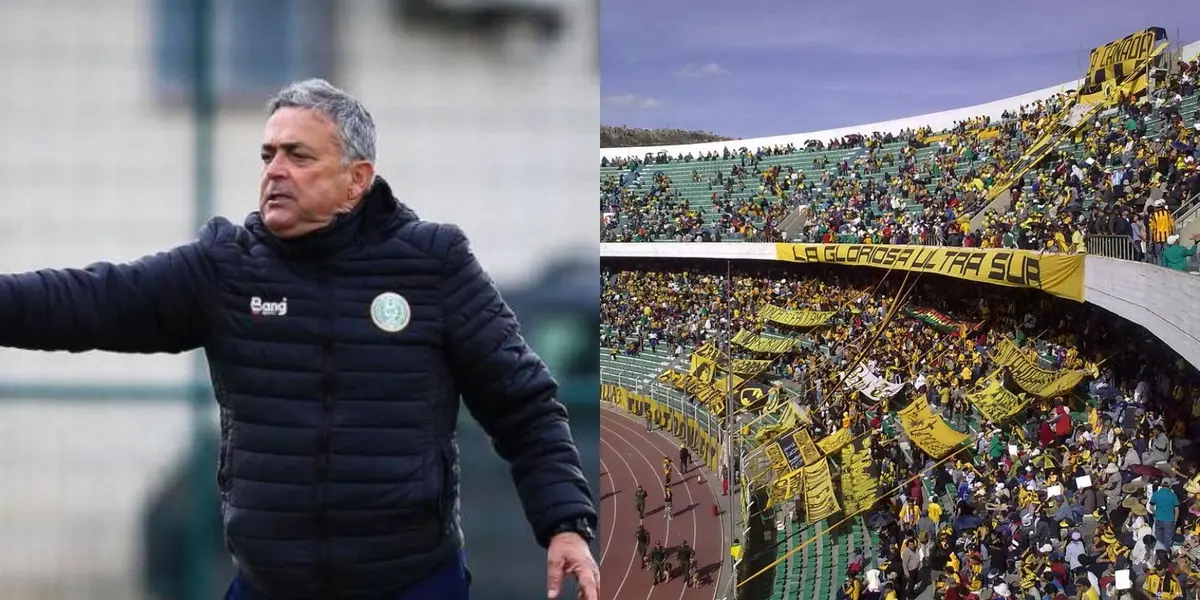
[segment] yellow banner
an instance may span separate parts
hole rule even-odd
[[[715,472],[719,469],[721,446],[719,439],[705,431],[694,419],[655,401],[647,396],[632,393],[624,388],[611,384],[601,384],[601,400],[616,405],[626,412],[638,417],[649,415],[658,426],[665,428],[678,438],[684,440],[709,469]]]
[[[1054,295],[1083,302],[1084,254],[1046,254],[1025,250],[850,244],[776,244],[777,260],[801,263],[838,263],[937,274],[978,282],[1010,287],[1037,288]]]
[[[765,304],[758,312],[758,316],[770,322],[793,327],[814,327],[823,325],[837,313],[830,311],[791,310]]]
[[[731,342],[755,352],[770,354],[781,354],[794,351],[797,343],[796,340],[784,338],[784,339],[769,338],[755,334],[747,330],[741,330],[732,338]]]
[[[918,447],[935,459],[941,459],[970,437],[951,428],[937,415],[933,413],[925,397],[921,395],[908,406],[897,413],[910,440]]]
[[[734,390],[745,380],[735,375],[707,382],[694,377],[690,374],[672,370],[668,370],[657,376],[659,381],[687,394],[695,396],[713,416],[720,418],[724,415],[726,402],[725,401],[727,390]]]
[[[844,505],[844,509],[847,514],[854,514],[870,508],[875,502],[879,484],[878,479],[871,474],[872,464],[870,452],[866,447],[857,448],[853,445],[846,445],[841,450],[841,476],[842,498]]]
[[[689,375],[694,379],[700,380],[707,384],[712,382],[716,369],[716,365],[715,361],[693,353],[690,358],[690,362]]]
[[[797,448],[804,465],[811,465],[821,460],[822,455],[806,429],[800,429],[793,434]]]
[[[967,398],[986,419],[995,423],[1001,422],[1019,413],[1029,404],[1030,400],[1024,393],[1018,395],[1006,390],[999,379],[993,377],[984,389],[977,392],[967,394]]]
[[[831,455],[840,450],[852,440],[851,434],[849,428],[842,428],[817,442],[818,447],[825,455]]]
[[[778,393],[768,385],[757,381],[748,380],[736,375],[726,376],[706,382],[690,373],[682,373],[670,369],[660,374],[657,380],[697,398],[714,417],[723,417],[726,410],[726,394],[732,391],[734,404],[739,410],[756,411],[766,405],[770,398]]]
[[[773,482],[768,490],[768,505],[775,506],[784,502],[794,500],[799,494],[802,488],[803,482],[803,471],[798,469],[778,478]]]
[[[764,452],[771,465],[771,470],[775,473],[787,473],[791,470],[788,458],[778,444],[771,443],[764,448]]]
[[[1105,101],[1109,88],[1116,86],[1126,87],[1129,93],[1136,95],[1144,92],[1148,84],[1148,65],[1167,43],[1166,30],[1160,27],[1149,27],[1104,45],[1090,50],[1089,63],[1083,86],[1079,90],[1079,101],[1090,104]]]
[[[1016,345],[1011,339],[1003,338],[992,356],[996,363],[1008,369],[1018,386],[1033,395],[1044,398],[1053,398],[1069,392],[1079,385],[1090,372],[1083,370],[1072,370],[1050,371],[1040,368],[1023,352]]]
[[[814,523],[832,516],[841,510],[836,497],[828,460],[822,459],[815,463],[803,467],[803,484],[805,499],[806,518],[809,523]]]
[[[719,369],[724,370],[731,368],[734,374],[746,376],[755,376],[770,366],[772,361],[768,360],[746,359],[734,359],[731,364],[728,356],[710,343],[706,343],[695,349],[693,356],[699,356],[703,359],[714,361]]]

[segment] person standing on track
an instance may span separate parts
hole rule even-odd
[[[664,487],[664,510],[666,517],[668,520],[672,518],[672,496],[673,494],[672,489],[669,484]]]
[[[647,550],[650,539],[649,533],[640,523],[635,534],[636,538],[636,546],[637,554],[640,560],[640,569],[645,569],[647,560]]]
[[[685,587],[691,587],[692,581],[692,560],[694,557],[694,551],[685,538],[682,542],[677,552]]]
[[[689,449],[682,443],[679,450],[679,461],[681,474],[686,474],[690,469],[691,457]]]
[[[653,584],[656,585],[665,578],[664,576],[666,557],[666,552],[662,545],[662,541],[656,541],[654,547],[650,553],[650,560],[653,576]]]
[[[638,485],[634,495],[635,501],[635,506],[637,510],[639,518],[639,525],[644,518],[646,497],[647,497],[647,493],[640,483]]]
[[[666,486],[670,486],[672,480],[673,466],[670,458],[664,457],[664,480]]]

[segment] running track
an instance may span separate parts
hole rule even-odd
[[[716,600],[725,548],[720,518],[712,517],[711,506],[716,503],[716,494],[706,473],[703,484],[695,480],[702,472],[693,465],[685,480],[677,473],[672,477],[674,517],[668,521],[662,511],[662,458],[667,456],[678,462],[678,441],[661,432],[646,434],[645,423],[606,406],[601,411],[601,541],[601,598],[607,600]],[[638,523],[633,494],[639,482],[647,491],[644,525],[651,537],[650,548],[659,540],[671,555],[669,561],[674,567],[679,563],[671,549],[686,539],[696,552],[696,563],[701,573],[701,588],[687,588],[679,576],[653,587],[650,569],[641,570],[636,554],[635,534]]]

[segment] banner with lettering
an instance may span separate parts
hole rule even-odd
[[[731,342],[749,350],[765,354],[781,354],[794,351],[797,345],[797,340],[786,338],[772,338],[756,334],[744,329],[734,335]]]
[[[846,384],[862,393],[873,400],[877,401],[894,396],[904,388],[905,384],[888,382],[872,372],[866,365],[861,364],[846,379]]]
[[[761,425],[754,434],[755,448],[760,447],[764,444],[775,442],[780,437],[791,432],[802,425],[811,425],[811,420],[807,416],[807,412],[798,406],[794,400],[789,400],[778,412],[779,423]]]
[[[915,445],[935,459],[939,459],[945,456],[967,440],[969,436],[953,429],[943,421],[941,417],[933,413],[925,397],[921,396],[897,413],[906,434]]]
[[[827,518],[841,511],[835,492],[828,459],[822,459],[814,463],[803,467],[803,484],[805,505],[807,521],[811,524]]]
[[[968,393],[966,397],[987,420],[996,423],[1006,420],[1021,412],[1032,401],[1024,393],[1015,394],[1006,389],[998,378],[992,378],[984,389],[972,393]]]
[[[869,448],[865,440],[860,440],[842,447],[840,456],[842,499],[846,514],[854,514],[868,509],[875,503],[879,485],[879,481]]]
[[[825,325],[836,313],[832,311],[792,310],[765,304],[758,312],[758,316],[767,321],[786,326],[805,328]]]
[[[705,343],[693,351],[693,356],[698,356],[716,363],[716,367],[722,370],[728,370],[732,367],[732,372],[737,375],[750,376],[757,375],[769,367],[772,361],[757,359],[735,359],[731,362],[727,354],[718,349],[710,343]]]
[[[683,373],[670,369],[657,376],[659,381],[687,394],[696,397],[714,417],[722,417],[726,411],[726,389],[735,389],[745,381],[741,378],[735,375],[708,382],[693,377],[688,373]]]
[[[1150,63],[1168,44],[1166,29],[1159,27],[1149,27],[1106,44],[1092,49],[1089,56],[1089,63],[1084,82],[1079,91],[1079,102],[1091,104],[1104,101],[1110,88],[1117,86],[1126,87],[1131,95],[1143,94],[1148,85],[1148,68]]]
[[[1084,302],[1084,254],[1045,254],[1029,250],[860,244],[802,244],[780,243],[776,245],[776,260],[800,263],[838,263],[943,275],[976,282],[1003,286],[1041,289],[1049,294]]]
[[[694,353],[690,356],[689,375],[694,379],[699,380],[707,384],[712,382],[717,369],[716,363],[710,359],[698,355]]]
[[[806,429],[798,428],[764,445],[763,449],[776,474],[791,472],[807,464],[811,464],[821,459],[822,455]]]
[[[804,465],[809,465],[821,460],[822,455],[810,435],[807,429],[799,429],[792,436],[795,441],[797,447]]]
[[[852,440],[851,431],[847,428],[842,428],[837,431],[825,437],[817,442],[817,446],[825,455],[831,455],[839,451]]]
[[[798,469],[776,478],[772,483],[768,490],[768,505],[775,506],[781,503],[794,500],[799,495],[803,485],[803,471]]]
[[[1050,371],[1041,368],[1010,339],[1005,338],[1000,341],[993,354],[993,359],[997,364],[1007,368],[1013,379],[1019,387],[1029,393],[1042,398],[1053,398],[1067,393],[1075,389],[1089,373],[1087,370],[1070,370]]]

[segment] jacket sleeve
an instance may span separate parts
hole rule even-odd
[[[182,352],[202,346],[205,322],[202,316],[203,297],[208,291],[211,272],[202,247],[206,238],[214,235],[215,225],[210,223],[198,241],[123,264],[100,262],[81,269],[42,270],[24,273],[0,275],[0,346],[34,350],[82,352],[94,350],[134,353]]]
[[[447,252],[443,295],[446,332],[453,372],[467,408],[492,439],[497,453],[511,465],[511,473],[528,519],[540,544],[547,546],[552,529],[569,519],[586,518],[595,529],[597,517],[593,500],[569,426],[565,407],[556,398],[558,386],[541,359],[527,345],[519,331],[518,321],[474,256],[463,233],[457,227],[442,225],[442,235],[452,236]]]

